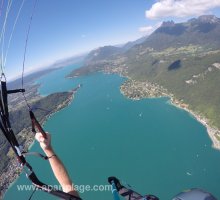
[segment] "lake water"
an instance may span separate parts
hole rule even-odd
[[[188,188],[202,188],[212,193],[220,199],[220,152],[211,148],[211,142],[205,128],[188,113],[169,104],[169,98],[147,99],[137,101],[129,100],[120,93],[119,87],[125,79],[115,75],[107,75],[99,73],[73,79],[65,79],[64,76],[79,65],[73,65],[53,72],[36,81],[42,84],[39,91],[43,96],[54,92],[67,91],[75,87],[80,83],[83,85],[78,91],[70,105],[54,115],[45,123],[44,128],[52,134],[53,145],[55,150],[64,163],[76,185],[106,185],[108,176],[114,175],[127,183],[139,192],[144,194],[149,193],[157,195],[160,199],[165,200],[171,199],[174,195]],[[28,159],[37,174],[42,181],[52,185],[57,184],[49,165],[46,161],[34,157]],[[17,185],[30,184],[23,173],[5,195],[5,200],[26,199],[30,196],[31,191],[18,191]],[[83,199],[100,200],[113,200],[112,195],[110,191],[100,192],[89,191],[81,194]],[[32,199],[38,200],[57,199],[47,194],[37,191]],[[33,151],[41,151],[39,146],[36,142],[31,149]]]

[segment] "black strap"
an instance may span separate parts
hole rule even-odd
[[[23,156],[20,151],[18,142],[12,129],[11,128],[10,122],[9,119],[8,107],[7,90],[6,81],[1,81],[0,101],[0,111],[1,109],[0,116],[1,119],[0,124],[0,128],[8,141],[9,142],[19,161],[23,166],[26,162]]]
[[[3,107],[2,111],[4,115],[8,118],[9,116],[8,110],[8,106],[6,105],[8,105],[7,92],[6,82],[5,81],[1,81],[1,92],[2,106]]]
[[[47,160],[57,155],[54,154],[52,155],[48,157],[49,156],[45,156],[37,152],[22,152],[22,155],[26,156],[24,157],[29,156],[36,156],[41,158],[45,160]]]
[[[32,127],[32,132],[35,133],[36,133],[36,131],[35,126],[37,128],[40,133],[41,131],[41,133],[46,140],[47,136],[46,133],[36,118],[32,110],[30,110],[29,113],[31,119]]]
[[[47,192],[55,196],[59,197],[63,199],[70,200],[82,200],[81,198],[64,192],[62,191],[56,190],[50,186],[49,186],[45,184],[40,181],[39,180],[33,171],[28,177],[37,188],[43,190],[45,192]]]
[[[21,93],[25,92],[25,89],[16,89],[14,90],[8,90],[7,93],[8,94],[16,93],[21,92]]]

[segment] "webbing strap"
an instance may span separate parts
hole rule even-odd
[[[33,112],[30,110],[29,113],[31,119],[32,127],[32,132],[35,133],[36,133],[36,131],[35,126],[37,128],[40,133],[41,131],[41,133],[46,140],[47,136],[46,133],[36,118]]]
[[[3,115],[7,116],[5,117],[7,118],[9,117],[8,108],[7,104],[8,106],[7,91],[6,83],[5,81],[1,81],[1,96],[2,106],[3,110],[2,108]]]
[[[25,92],[25,89],[16,89],[14,90],[9,90],[8,89],[7,94],[11,94],[21,92],[21,93]]]
[[[0,128],[11,146],[16,155],[19,160],[20,163],[24,165],[26,162],[20,151],[18,142],[14,134],[10,124],[9,118],[8,107],[7,90],[6,82],[5,81],[1,81],[0,101],[0,111],[1,109],[0,116],[1,120],[0,123]]]
[[[6,138],[10,145],[12,149],[16,155],[19,161],[22,165],[25,165],[26,161],[24,157],[21,153],[19,147],[19,145],[15,137],[13,134],[12,130],[8,131],[6,131],[4,127],[3,128],[2,123],[0,123],[0,128],[2,131],[2,132]],[[14,137],[12,137],[13,135]]]
[[[51,157],[45,156],[37,152],[22,152],[22,155],[26,156],[24,157],[29,156],[36,156],[41,158],[45,160],[47,160]]]
[[[62,191],[56,190],[50,186],[49,186],[45,184],[40,181],[39,180],[33,171],[28,177],[34,185],[38,188],[55,196],[59,197],[63,199],[70,200],[82,200],[81,198],[64,192]]]

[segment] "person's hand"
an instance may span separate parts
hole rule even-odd
[[[46,140],[40,132],[37,132],[35,136],[35,139],[39,142],[41,147],[44,151],[46,150],[50,150],[52,148],[51,145],[51,135],[49,133],[45,133],[47,134],[47,138]]]

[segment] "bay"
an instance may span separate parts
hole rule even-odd
[[[108,75],[99,73],[67,80],[65,77],[72,69],[79,67],[78,63],[55,71],[39,79],[37,82],[41,84],[39,91],[41,95],[47,95],[55,92],[68,91],[82,83],[82,86],[78,91],[70,105],[54,115],[45,123],[44,128],[52,134],[52,141],[55,150],[64,163],[75,184],[80,185],[107,185],[107,177],[113,175],[125,181],[139,192],[144,194],[149,193],[157,195],[161,199],[167,200],[172,198],[176,194],[188,188],[201,188],[214,194],[217,198],[220,197],[219,182],[220,184],[220,152],[211,147],[211,141],[204,126],[203,126],[187,112],[169,104],[169,98],[164,98],[146,99],[138,101],[134,101],[126,98],[120,92],[120,86],[125,79],[115,75]],[[42,181],[52,185],[57,184],[49,165],[47,162],[38,158],[29,158],[29,161],[33,167],[36,173]],[[4,200],[23,199],[27,199],[32,191],[18,191],[17,185],[30,184],[23,173],[5,195]],[[89,191],[81,194],[83,199],[108,200],[114,199],[110,191]],[[38,190],[32,198],[37,200],[44,199],[57,199]],[[41,151],[40,146],[36,143],[32,146],[31,151]]]

